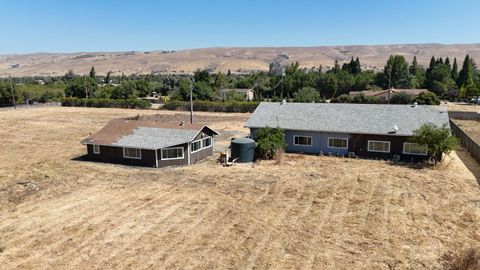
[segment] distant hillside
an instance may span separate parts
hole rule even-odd
[[[115,74],[150,73],[190,73],[198,69],[207,69],[226,72],[230,70],[235,73],[257,70],[268,70],[269,64],[274,60],[284,63],[299,61],[302,67],[322,66],[331,67],[335,59],[341,62],[349,60],[352,56],[359,57],[364,68],[380,70],[384,65],[388,57],[392,54],[400,54],[405,55],[409,63],[415,54],[420,64],[427,65],[431,56],[457,58],[460,65],[465,55],[469,54],[475,59],[480,59],[480,44],[465,44],[451,45],[429,44],[411,45],[363,45],[341,46],[301,47],[269,47],[247,48],[210,48],[175,51],[123,52],[55,53],[40,53],[20,55],[0,55],[0,76],[19,76],[48,75],[55,76],[64,74],[71,68],[78,74],[87,73],[94,65],[98,75],[111,71]]]

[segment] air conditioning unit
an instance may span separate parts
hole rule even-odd
[[[355,152],[349,152],[348,155],[348,157],[353,158],[355,158],[356,157]]]
[[[400,162],[400,155],[393,155],[393,161],[396,162]]]

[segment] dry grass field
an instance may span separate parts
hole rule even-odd
[[[45,108],[0,112],[0,268],[11,269],[285,269],[440,269],[440,257],[447,251],[456,251],[480,243],[480,189],[474,177],[455,154],[446,163],[435,169],[396,165],[384,161],[293,155],[286,155],[282,163],[262,162],[224,168],[216,164],[214,157],[193,166],[158,169],[131,167],[74,160],[86,151],[79,141],[102,126],[111,118],[157,112],[113,109],[62,108]],[[199,120],[208,121],[215,129],[226,134],[247,132],[242,127],[246,114],[204,114],[198,115]],[[165,118],[179,119],[186,114],[161,111]],[[228,136],[222,136],[219,149],[229,141]]]

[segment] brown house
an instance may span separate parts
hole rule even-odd
[[[95,161],[153,167],[162,167],[176,165],[188,165],[193,164],[213,154],[214,138],[218,133],[204,124],[194,124],[174,122],[165,123],[160,121],[146,120],[114,119],[99,131],[93,134],[88,138],[84,139],[81,143],[87,147],[87,159]]]
[[[388,102],[393,95],[400,93],[405,93],[413,97],[417,97],[421,94],[419,93],[423,93],[430,92],[426,89],[399,89],[389,88],[391,89],[381,90],[371,90],[355,91],[351,91],[349,95],[353,97],[358,95],[361,94],[365,95],[367,97],[376,97],[383,102]]]

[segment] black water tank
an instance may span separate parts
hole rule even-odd
[[[231,156],[232,160],[238,158],[236,162],[253,162],[256,144],[254,140],[247,138],[236,138],[231,141]]]

